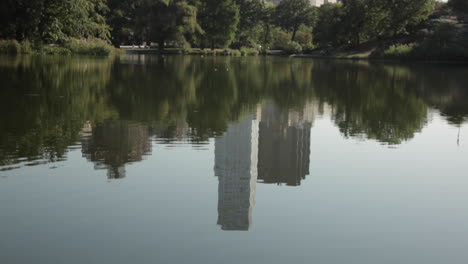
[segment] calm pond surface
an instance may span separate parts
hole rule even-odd
[[[0,57],[0,263],[20,263],[234,263],[409,263],[468,263],[468,68],[456,65],[378,63],[261,57],[242,58],[171,56],[166,57],[127,55],[116,60],[78,57]]]

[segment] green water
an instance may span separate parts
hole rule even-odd
[[[0,57],[0,262],[6,263],[359,263],[466,263],[468,235],[468,148],[464,140],[468,135],[468,67],[459,65],[379,63],[262,57],[221,57],[127,55],[117,59],[74,57]]]

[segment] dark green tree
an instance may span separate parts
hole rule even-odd
[[[109,29],[104,16],[108,9],[106,4],[106,0],[31,0],[33,1],[19,0],[15,1],[9,0],[1,4],[0,8],[2,13],[1,23],[0,36],[6,38],[14,38],[20,40],[26,39],[50,43],[62,42],[69,38],[99,38],[107,40],[110,38]]]
[[[291,40],[294,41],[298,30],[301,25],[313,26],[316,19],[316,8],[311,6],[309,0],[282,0],[276,8],[275,16],[275,20],[276,24],[285,30],[292,33],[292,37]]]
[[[111,28],[112,43],[116,46],[124,44],[133,44],[135,41],[135,23],[136,13],[137,1],[129,0],[108,0],[108,3],[110,11],[108,14],[108,23]]]
[[[343,0],[344,15],[343,28],[344,36],[350,44],[358,45],[364,40],[368,39],[367,33],[374,30],[369,28],[371,16],[370,7],[370,0]]]
[[[335,46],[339,45],[343,42],[343,38],[339,36],[344,32],[342,32],[344,16],[344,9],[340,3],[336,4],[327,3],[321,6],[318,10],[318,15],[317,22],[314,28],[314,41],[323,47],[328,45]]]
[[[272,3],[267,3],[264,8],[262,14],[261,21],[260,19],[262,30],[262,44],[265,45],[272,43],[273,39],[272,29],[274,22],[273,20],[275,11],[275,7]]]
[[[201,26],[205,33],[202,38],[202,45],[208,44],[213,49],[216,47],[226,47],[234,40],[239,20],[239,7],[235,4],[233,0],[202,0],[200,4],[199,13],[199,19]]]
[[[197,11],[196,7],[187,3],[187,1],[181,0],[143,0],[137,9],[137,19],[136,26],[138,30],[138,33],[141,37],[149,42],[157,42],[159,50],[163,50],[167,40],[174,40],[183,38],[183,34],[189,33],[193,33],[201,30],[197,22]]]
[[[423,21],[427,19],[429,15],[433,12],[435,5],[435,0],[388,0],[390,1],[384,1],[383,11],[384,10],[388,12],[387,17],[385,20],[385,24],[387,25],[387,29],[388,33],[394,36],[398,34],[406,32],[407,27],[416,25]]]
[[[240,18],[237,30],[235,43],[236,41],[237,47],[246,46],[250,46],[258,41],[257,36],[258,29],[260,28],[262,19],[264,14],[263,14],[265,7],[265,2],[262,0],[235,0],[235,2],[239,8],[239,12]]]
[[[468,1],[464,0],[449,0],[448,5],[449,3],[449,6],[458,11],[467,12],[468,12]]]

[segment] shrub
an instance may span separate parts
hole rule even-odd
[[[302,52],[302,48],[300,44],[294,41],[289,41],[286,45],[285,47],[284,45],[283,51],[284,51],[289,54],[298,54]]]
[[[245,47],[242,47],[240,50],[240,54],[241,52],[242,56],[255,56],[259,54],[257,53],[259,53],[257,49]]]
[[[445,60],[449,59],[454,60],[462,60],[468,58],[468,45],[465,44],[468,43],[468,37],[467,35],[457,31],[456,27],[453,24],[443,23],[438,25],[433,34],[426,38],[416,50],[415,48],[414,56],[424,59],[434,59]]]
[[[190,48],[186,49],[188,48],[182,48],[181,51],[182,54],[190,54],[192,49]]]
[[[192,48],[188,50],[187,49],[186,54],[193,55],[203,55],[203,51],[201,49],[197,48]]]
[[[468,36],[457,32],[455,27],[452,25],[443,23],[438,26],[433,33],[416,46],[416,44],[396,45],[392,46],[384,52],[384,58],[397,59],[436,60],[468,60],[468,47],[466,44],[468,41]]]
[[[183,54],[188,54],[192,48],[191,47],[190,43],[188,42],[184,39],[183,43],[182,41],[182,47],[181,45],[182,51]]]
[[[301,45],[303,46],[312,43],[312,34],[309,32],[299,32],[296,34],[295,41],[297,42]]]
[[[228,48],[227,48],[223,50],[222,55],[227,56],[231,56],[232,54],[232,50]]]
[[[384,51],[384,58],[395,59],[399,59],[406,58],[412,56],[412,53],[415,47],[415,46],[414,42],[413,44],[402,44],[394,45],[390,46],[387,50]]]
[[[11,54],[17,54],[21,53],[21,47],[20,43],[16,40],[0,40],[0,53]]]
[[[222,55],[227,56],[242,56],[241,51],[233,49],[230,49],[228,48],[223,50]]]
[[[27,40],[25,40],[20,43],[21,47],[21,53],[28,54],[32,53],[32,48],[31,43]]]
[[[267,54],[270,49],[271,48],[267,45],[262,45],[259,50],[259,54],[265,55],[266,54]]]
[[[308,43],[310,44],[302,45],[302,51],[305,53],[310,53],[314,50],[316,49],[315,45],[312,44],[312,43]]]
[[[201,49],[201,53],[202,55],[211,56],[216,56],[218,54],[217,50],[207,49],[203,49],[202,51]],[[222,52],[219,53],[222,54]]]
[[[112,53],[114,48],[103,40],[93,39],[88,40],[70,39],[64,44],[65,48],[69,49],[72,53],[76,54],[89,55],[108,56]]]
[[[57,46],[46,45],[39,48],[37,51],[39,54],[54,55],[70,55],[71,53],[72,52],[68,49],[63,47]]]
[[[284,48],[288,43],[291,39],[291,35],[283,31],[279,31],[274,37],[273,46],[274,49],[284,49]]]

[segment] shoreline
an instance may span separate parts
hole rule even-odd
[[[318,54],[320,50],[310,54],[287,54],[283,51],[279,50],[270,50],[262,54],[260,53],[256,55],[243,55],[239,56],[233,55],[227,55],[220,53],[224,50],[220,49],[213,50],[214,52],[210,49],[206,49],[207,53],[203,53],[203,51],[199,49],[193,51],[185,52],[184,50],[175,48],[168,48],[161,52],[159,49],[147,48],[137,48],[133,49],[125,48],[120,48],[124,54],[135,55],[177,55],[200,56],[210,56],[233,57],[267,56],[278,57],[308,59],[336,60],[359,61],[395,62],[416,63],[429,63],[451,64],[468,65],[468,61],[464,60],[439,60],[429,59],[425,60],[421,59],[410,59],[406,58],[396,59],[374,57],[367,55],[351,55],[354,54],[360,54],[355,51],[344,53],[328,55],[324,55]]]
[[[37,52],[13,54],[4,53],[0,53],[0,56],[79,56],[101,58],[125,55],[176,55],[197,56],[220,57],[253,57],[257,56],[270,57],[280,57],[287,58],[310,59],[329,60],[350,61],[386,62],[388,62],[427,64],[443,64],[464,65],[468,65],[468,60],[451,60],[425,59],[395,58],[382,58],[370,56],[368,52],[360,52],[354,51],[338,53],[327,55],[320,54],[321,51],[314,51],[313,53],[305,54],[288,54],[281,50],[269,50],[263,53],[249,54],[240,54],[239,50],[223,49],[214,49],[216,50],[206,49],[203,50],[199,49],[185,50],[178,48],[167,48],[163,51],[153,48],[124,48],[114,48],[113,56],[107,55],[84,54],[76,53],[66,54],[54,53],[50,54]],[[226,50],[230,51],[227,54]]]

